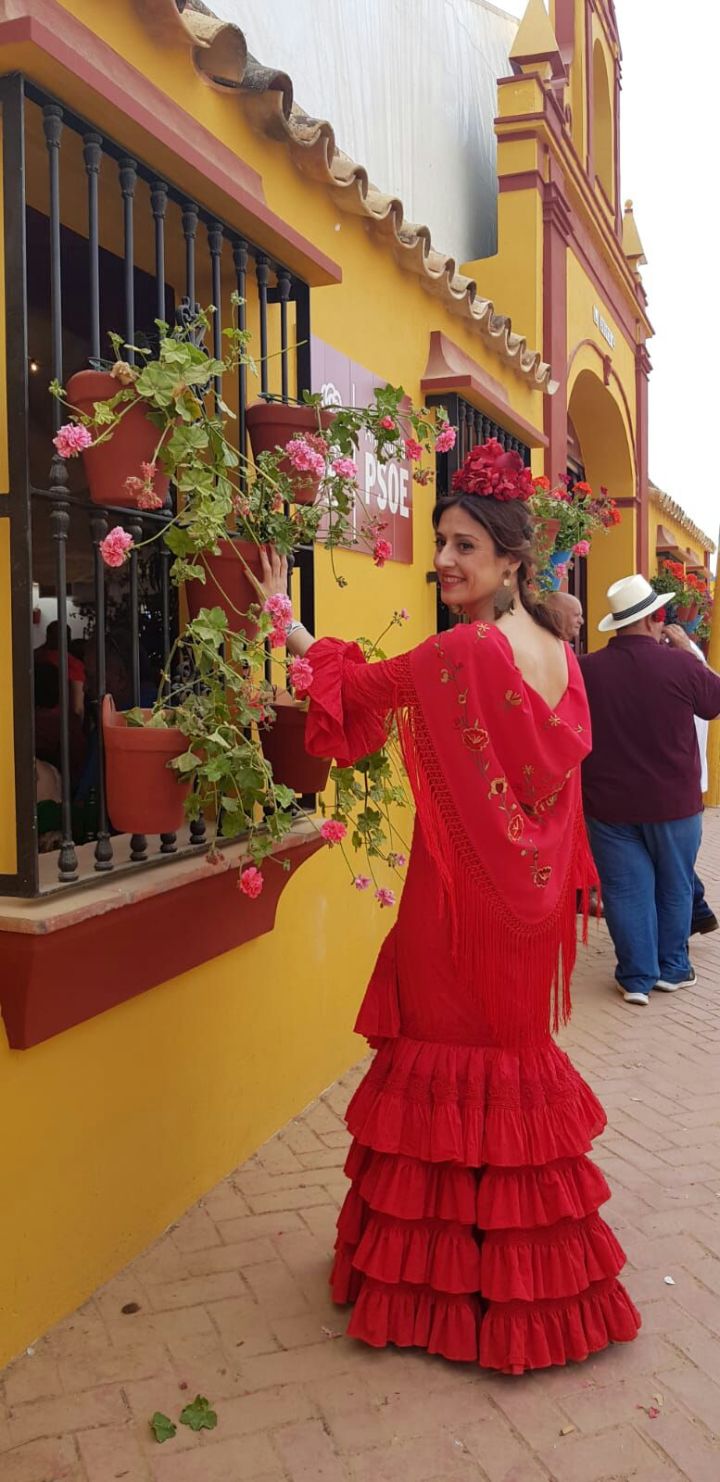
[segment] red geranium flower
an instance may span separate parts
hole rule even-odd
[[[506,452],[495,438],[472,449],[452,479],[453,492],[472,494],[507,501],[517,499],[528,500],[534,492],[534,483],[530,469],[525,466],[519,454],[513,451]]]

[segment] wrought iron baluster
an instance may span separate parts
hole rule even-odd
[[[491,420],[487,415],[483,415],[482,420],[482,438],[483,442],[488,441],[493,435],[493,424]]]
[[[246,418],[247,396],[247,367],[242,361],[238,369],[238,449],[240,456],[239,478],[242,488],[246,483],[246,470],[245,459],[247,455]],[[235,267],[237,292],[240,298],[237,311],[239,330],[246,330],[246,297],[247,271],[249,256],[247,241],[238,238],[233,244],[233,262]]]
[[[64,462],[56,452],[51,461],[49,487],[51,500],[50,527],[55,546],[56,595],[57,600],[61,799],[61,844],[58,863],[58,877],[63,882],[72,882],[78,878],[77,858],[72,833],[72,818],[69,738],[70,700],[68,671],[66,547],[70,520],[70,507],[67,496],[68,473]],[[51,301],[51,357],[53,378],[62,383],[63,377],[61,225],[60,208],[60,149],[63,130],[63,111],[57,104],[47,104],[43,109],[43,130],[48,154],[49,178],[50,281]],[[59,400],[53,399],[52,417],[55,430],[60,426],[62,411]]]
[[[154,180],[151,187],[151,206],[155,228],[155,268],[156,290],[156,317],[164,322],[166,318],[165,287],[165,226],[168,192],[168,185],[163,180]]]
[[[63,377],[61,240],[59,155],[63,126],[63,111],[58,105],[48,104],[43,109],[43,129],[48,152],[49,170],[50,283],[51,293],[51,330],[52,344],[51,357],[53,378],[62,384]],[[54,430],[59,427],[62,419],[62,409],[59,401],[53,397],[52,412]],[[52,484],[61,488],[64,495],[67,480],[53,477],[54,467],[57,460],[53,458]]]
[[[288,335],[288,306],[291,290],[291,275],[286,269],[281,269],[278,273],[278,289],[280,305],[281,355],[281,393],[283,402],[287,403],[289,399],[289,358]]]
[[[69,732],[70,718],[70,690],[68,670],[66,548],[70,522],[70,507],[67,497],[68,474],[63,460],[57,457],[52,460],[49,491],[52,499],[50,527],[55,544],[55,559],[58,635],[58,665],[60,729],[61,817],[61,844],[58,863],[58,877],[61,882],[72,882],[78,879],[78,862],[73,838]]]
[[[94,358],[99,358],[101,353],[100,326],[100,279],[99,256],[99,175],[102,158],[102,137],[93,131],[84,135],[84,162],[87,175],[88,197],[88,240],[89,262],[90,330],[91,353]]]
[[[139,581],[139,560],[137,546],[143,538],[143,523],[140,514],[134,514],[127,521],[127,531],[132,536],[134,544],[129,553],[130,648],[132,701],[134,707],[140,707],[141,701]],[[132,861],[144,861],[147,857],[147,840],[144,834],[132,834],[131,839],[131,850],[130,857]]]
[[[113,848],[109,831],[106,796],[104,739],[102,727],[102,705],[106,690],[106,618],[105,595],[105,568],[99,546],[108,531],[108,519],[102,511],[92,514],[90,522],[93,542],[96,626],[95,637],[96,659],[96,729],[98,784],[98,820],[94,867],[97,872],[106,872],[113,869]]]
[[[127,157],[122,159],[119,164],[119,179],[123,202],[124,258],[125,334],[127,344],[126,357],[130,364],[134,364],[135,354],[133,347],[135,338],[135,295],[134,272],[134,201],[137,178],[137,165],[134,159]]]
[[[264,254],[258,254],[256,261],[256,278],[258,287],[260,330],[260,366],[261,396],[268,396],[268,309],[269,258]]]
[[[186,247],[186,293],[191,315],[196,312],[196,244],[199,213],[199,209],[196,203],[187,200],[182,207],[182,226]]]
[[[171,648],[170,623],[170,565],[173,555],[162,540],[159,549],[160,575],[161,613],[163,664],[166,673],[168,684],[173,684],[169,665]],[[161,845],[160,854],[174,854],[177,850],[176,833],[170,832],[160,834]]]
[[[208,227],[208,241],[211,260],[212,300],[214,311],[212,326],[213,354],[215,359],[221,359],[222,355],[222,268],[223,226],[219,221],[213,221]],[[214,389],[216,410],[221,394],[221,379],[218,375],[214,380]]]

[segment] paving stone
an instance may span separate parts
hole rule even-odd
[[[609,1128],[594,1150],[614,1189],[606,1214],[629,1253],[628,1286],[645,1317],[638,1342],[593,1356],[585,1363],[514,1379],[405,1350],[364,1348],[343,1336],[348,1315],[331,1304],[327,1281],[337,1210],[347,1186],[342,1170],[350,1140],[340,1118],[368,1063],[354,1069],[176,1222],[172,1229],[15,1362],[0,1379],[0,1477],[3,1482],[311,1482],[584,1482],[717,1482],[720,1477],[720,1018],[720,947],[710,938],[692,942],[700,982],[694,991],[656,1001],[643,1015],[623,1005],[612,987],[613,957],[603,925],[577,964],[574,1017],[560,1039],[608,1109]],[[156,1408],[175,1417],[198,1392],[218,1410],[218,1429],[197,1434],[182,1426],[173,1441],[158,1446],[148,1424]],[[720,812],[706,815],[702,872],[711,899],[720,902]],[[136,1300],[139,1311],[123,1315],[121,1307]]]

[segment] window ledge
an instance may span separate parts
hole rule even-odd
[[[12,1049],[28,1048],[273,929],[280,895],[297,868],[323,846],[314,823],[301,819],[264,867],[265,885],[262,895],[253,902],[237,891],[237,871],[248,854],[245,841],[222,848],[218,864],[210,867],[205,854],[164,862],[161,867],[121,875],[87,889],[69,889],[36,899],[0,898],[0,1007]]]

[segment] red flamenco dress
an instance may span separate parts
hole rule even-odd
[[[331,1286],[337,1303],[354,1303],[348,1333],[372,1346],[417,1346],[432,1353],[512,1374],[582,1359],[611,1343],[635,1338],[640,1317],[618,1279],[624,1252],[597,1210],[610,1195],[604,1175],[586,1156],[606,1120],[600,1104],[550,1034],[569,1014],[569,982],[576,951],[576,893],[594,880],[581,809],[579,764],[591,745],[587,704],[577,662],[568,648],[569,684],[554,712],[522,678],[505,635],[491,624],[459,626],[398,659],[366,664],[357,646],[326,638],[312,646],[313,681],[306,739],[310,751],[348,763],[380,747],[395,717],[417,809],[413,845],[397,922],[383,945],[355,1027],[378,1052],[346,1113],[353,1140],[346,1168],[352,1184],[340,1215]]]

